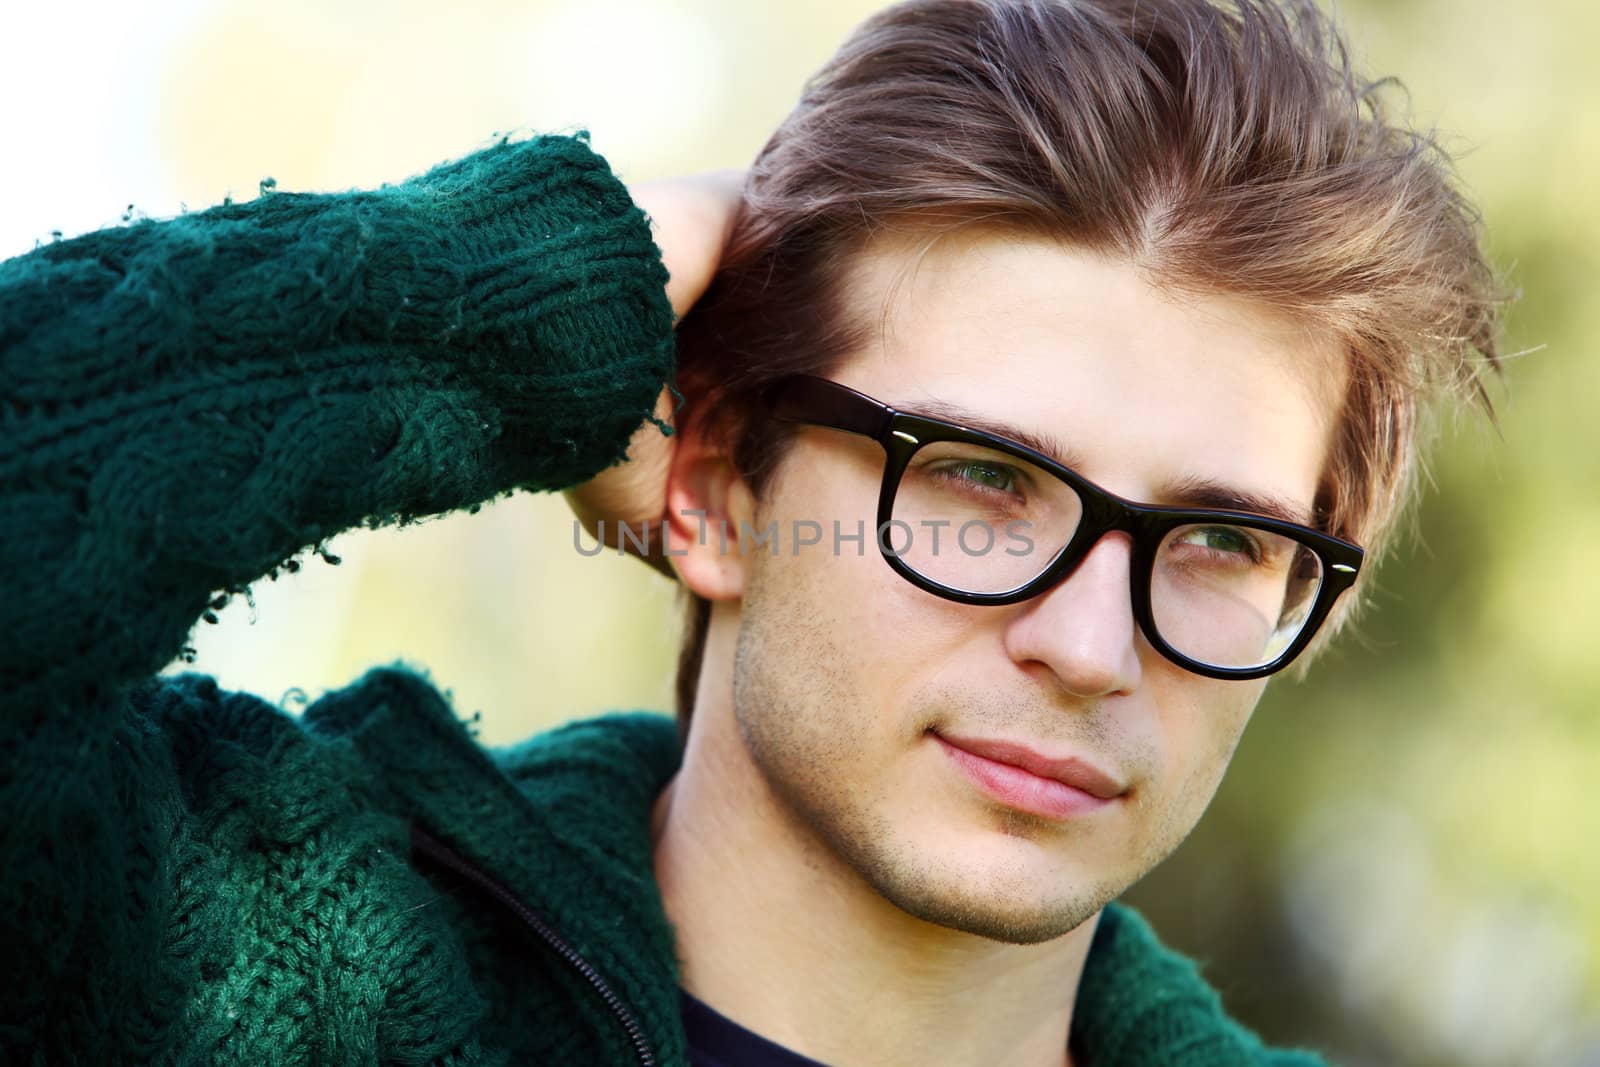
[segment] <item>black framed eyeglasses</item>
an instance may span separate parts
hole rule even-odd
[[[765,394],[770,413],[777,419],[846,431],[877,441],[886,456],[878,506],[877,539],[886,563],[914,586],[946,599],[975,605],[1007,605],[1038,596],[1069,576],[1096,543],[1112,530],[1132,537],[1131,590],[1133,615],[1152,646],[1170,661],[1205,677],[1240,680],[1264,677],[1285,667],[1306,648],[1340,596],[1353,585],[1365,555],[1360,547],[1311,528],[1272,517],[1222,509],[1155,506],[1129,501],[1104,490],[1069,468],[1018,442],[936,418],[899,411],[852,389],[817,376],[793,375],[774,384]]]

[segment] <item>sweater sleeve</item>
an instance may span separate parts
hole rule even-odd
[[[478,504],[517,487],[545,489],[572,485],[618,459],[672,370],[671,310],[664,292],[665,273],[644,217],[600,159],[579,139],[547,138],[497,146],[398,185],[335,195],[276,194],[179,218],[92,233],[0,264],[0,603],[0,680],[8,699],[27,704],[43,693],[98,705],[118,686],[153,674],[179,653],[192,626],[214,597],[242,589],[298,552],[352,526],[400,523]]]
[[[213,728],[269,708],[254,697],[158,686],[150,679],[181,651],[194,622],[210,607],[346,528],[399,523],[480,504],[506,492],[572,485],[618,459],[673,370],[672,312],[664,291],[666,273],[642,212],[582,138],[545,138],[497,145],[394,186],[329,195],[271,193],[251,202],[89,234],[0,264],[0,689],[0,938],[17,964],[0,983],[0,1050],[38,1048],[46,1029],[91,1062],[95,1033],[154,1052],[176,1002],[162,984],[162,957],[195,936],[172,920],[174,895],[212,884],[172,858],[198,834],[176,747],[154,705],[193,702]]]

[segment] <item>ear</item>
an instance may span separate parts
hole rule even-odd
[[[689,590],[710,601],[738,600],[743,595],[747,574],[747,560],[739,545],[738,532],[754,519],[754,497],[743,478],[738,474],[724,449],[693,428],[680,429],[667,480],[666,560]]]

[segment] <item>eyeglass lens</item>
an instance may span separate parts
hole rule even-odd
[[[1014,591],[1042,573],[1070,542],[1084,515],[1078,492],[1062,480],[1022,458],[964,442],[928,442],[912,456],[896,488],[891,525],[883,531],[884,546],[917,574],[947,588],[967,593],[994,594]],[[1275,661],[1302,630],[1323,580],[1321,556],[1295,540],[1270,531],[1225,523],[1200,523],[1173,528],[1161,539],[1150,579],[1150,615],[1160,638],[1183,656],[1216,668],[1255,668]]]

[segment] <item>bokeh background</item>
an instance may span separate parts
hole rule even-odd
[[[1524,294],[1510,317],[1499,433],[1475,416],[1446,420],[1414,536],[1370,582],[1377,610],[1302,683],[1275,682],[1210,813],[1184,848],[1129,895],[1172,943],[1200,958],[1236,1013],[1276,1041],[1309,1043],[1343,1064],[1600,1065],[1600,561],[1599,304],[1590,297],[1600,265],[1600,204],[1588,185],[1600,164],[1600,83],[1592,47],[1600,16],[1581,0],[1358,0],[1338,9],[1367,71],[1402,76],[1418,122],[1439,125],[1487,219],[1493,256]],[[97,227],[253,196],[268,176],[283,190],[332,190],[399,180],[507,132],[591,130],[595,144],[629,180],[747,162],[794,100],[804,78],[876,4],[852,0],[784,4],[731,0],[489,0],[449,4],[393,0],[181,0],[99,5],[68,1],[9,10],[0,39],[0,129],[9,163],[0,169],[0,256]],[[512,741],[546,725],[612,707],[668,707],[678,611],[672,585],[626,559],[578,557],[561,502],[523,495],[469,516],[334,539],[342,566],[312,562],[229,606],[218,625],[196,627],[197,668],[291,706],[397,657],[428,668],[490,744]]]

